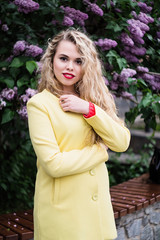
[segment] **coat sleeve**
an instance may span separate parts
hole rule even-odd
[[[118,123],[109,116],[106,112],[96,105],[95,106],[96,114],[92,117],[88,118],[84,118],[87,122],[87,123],[91,125],[95,131],[102,139],[105,144],[113,151],[118,152],[122,152],[126,151],[129,146],[130,140],[130,132],[125,126]]]
[[[57,143],[53,129],[50,121],[49,116],[47,111],[43,105],[36,101],[32,99],[28,101],[27,106],[28,117],[29,131],[32,144],[38,160],[40,164],[43,168],[47,174],[53,177],[60,177],[84,172],[89,170],[94,167],[98,164],[104,162],[108,160],[108,154],[105,148],[103,148],[95,144],[92,146],[87,146],[80,150],[77,149],[66,152],[61,152]]]

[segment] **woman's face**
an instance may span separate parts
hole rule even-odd
[[[59,44],[53,60],[53,67],[54,73],[58,81],[62,84],[64,93],[65,92],[70,92],[75,93],[74,86],[82,77],[82,61],[80,53],[79,53],[75,44],[71,42],[66,40],[62,40]]]

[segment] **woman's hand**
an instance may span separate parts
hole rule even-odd
[[[62,95],[60,98],[60,105],[63,110],[64,111],[68,111],[77,113],[86,114],[86,116],[89,112],[89,102],[86,101],[74,95]]]

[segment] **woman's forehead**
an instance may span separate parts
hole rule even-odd
[[[76,58],[80,58],[81,56],[81,55],[78,50],[76,45],[72,42],[67,40],[62,40],[58,45],[57,49],[56,54],[61,55],[71,56]]]

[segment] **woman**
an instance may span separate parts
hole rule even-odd
[[[50,41],[45,53],[42,58],[43,66],[41,75],[42,79],[39,85],[39,93],[32,97],[27,104],[28,112],[29,128],[31,140],[37,157],[37,172],[34,203],[34,240],[100,240],[115,239],[117,235],[115,225],[109,190],[109,186],[108,175],[105,163],[108,159],[107,148],[117,152],[125,151],[128,147],[130,139],[130,133],[121,120],[117,117],[115,105],[112,97],[105,85],[100,64],[94,44],[87,36],[79,31],[71,29],[61,32]]]

